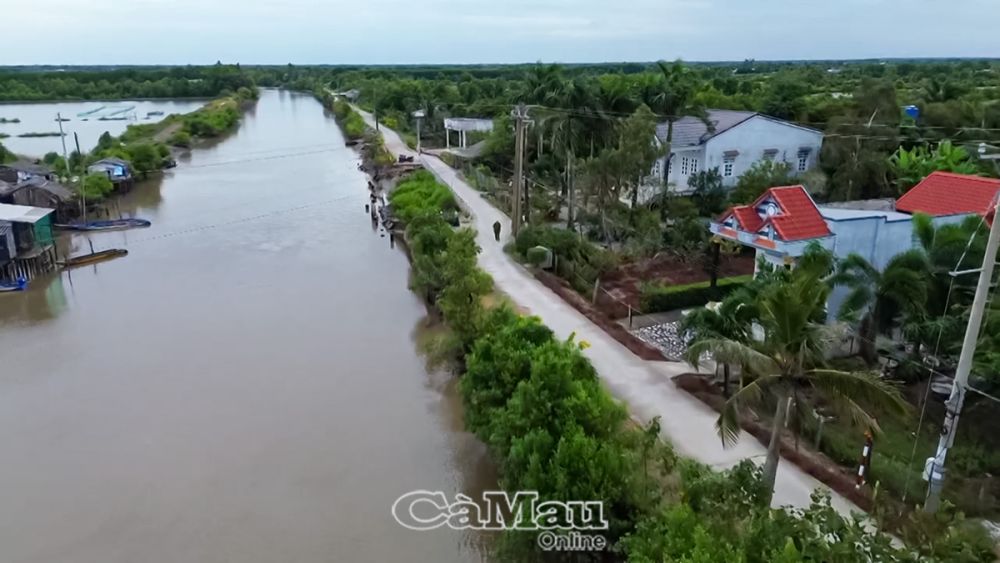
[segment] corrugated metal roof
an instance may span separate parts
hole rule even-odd
[[[6,221],[20,223],[28,223],[33,224],[37,222],[54,211],[53,209],[16,205],[4,204],[0,204],[0,221]]]
[[[60,183],[49,180],[41,176],[33,176],[16,184],[11,184],[0,180],[0,195],[7,195],[26,187],[32,187],[45,190],[63,200],[71,198],[74,193]]]

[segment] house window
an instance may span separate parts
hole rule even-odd
[[[774,161],[777,155],[778,151],[777,149],[766,149],[763,154],[763,160],[768,161]]]
[[[688,157],[682,157],[681,162],[681,171],[682,175],[687,175],[689,172],[689,161]]]
[[[692,158],[691,160],[690,171],[691,174],[695,174],[698,172],[698,168],[699,162],[697,158]]]
[[[659,178],[661,177],[661,172],[662,168],[660,160],[657,160],[654,165],[654,168],[653,173],[654,177]]]
[[[805,149],[801,149],[798,151],[797,170],[800,172],[806,171],[808,167],[810,150]]]
[[[732,177],[734,168],[734,157],[726,157],[723,162],[723,173],[724,177]]]

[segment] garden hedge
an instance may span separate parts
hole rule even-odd
[[[683,285],[675,285],[645,284],[641,290],[641,305],[643,313],[652,313],[701,306],[711,301],[719,301],[732,292],[748,283],[753,279],[753,275],[744,275],[718,279],[716,288],[711,287],[709,281],[700,282]]]

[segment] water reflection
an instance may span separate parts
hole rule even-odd
[[[74,133],[78,134],[81,149],[86,152],[94,149],[101,134],[106,131],[116,136],[122,133],[129,124],[155,123],[172,113],[186,113],[196,110],[204,104],[205,100],[188,99],[180,100],[103,101],[40,102],[24,103],[0,103],[0,116],[10,120],[19,119],[19,123],[0,123],[0,132],[11,136],[2,140],[4,146],[13,152],[38,158],[49,152],[62,153],[62,142],[58,136],[44,137],[18,137],[18,135],[28,133],[50,133],[59,131],[59,124],[55,120],[57,113],[67,120],[61,124],[66,135],[67,147],[74,147]],[[117,116],[112,120],[99,120],[100,115],[113,113],[118,109],[131,108],[135,109]],[[97,109],[106,108],[93,115],[79,115]],[[163,112],[163,115],[149,115],[150,112]]]
[[[68,302],[63,278],[59,273],[46,276],[41,276],[32,281],[27,291],[19,293],[0,293],[0,326],[7,325],[30,325],[56,318],[60,314],[67,308]]]
[[[460,405],[451,376],[427,369],[415,346],[414,326],[426,315],[421,301],[407,290],[408,264],[402,252],[369,228],[366,180],[336,127],[312,97],[267,91],[234,135],[194,151],[176,168],[122,199],[120,211],[151,219],[151,228],[64,237],[60,254],[127,247],[127,257],[63,273],[21,295],[0,298],[0,442],[7,453],[1,466],[0,541],[4,561],[70,561],[86,563],[205,561],[275,562],[382,561],[466,562],[482,559],[482,535],[464,531],[417,532],[401,528],[391,517],[390,506],[402,492],[421,489],[477,494],[496,483],[483,446],[462,429]]]

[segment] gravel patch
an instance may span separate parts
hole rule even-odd
[[[636,336],[662,351],[666,356],[672,360],[677,361],[681,360],[687,348],[686,343],[680,335],[678,331],[678,322],[671,322],[646,327],[632,331]]]

